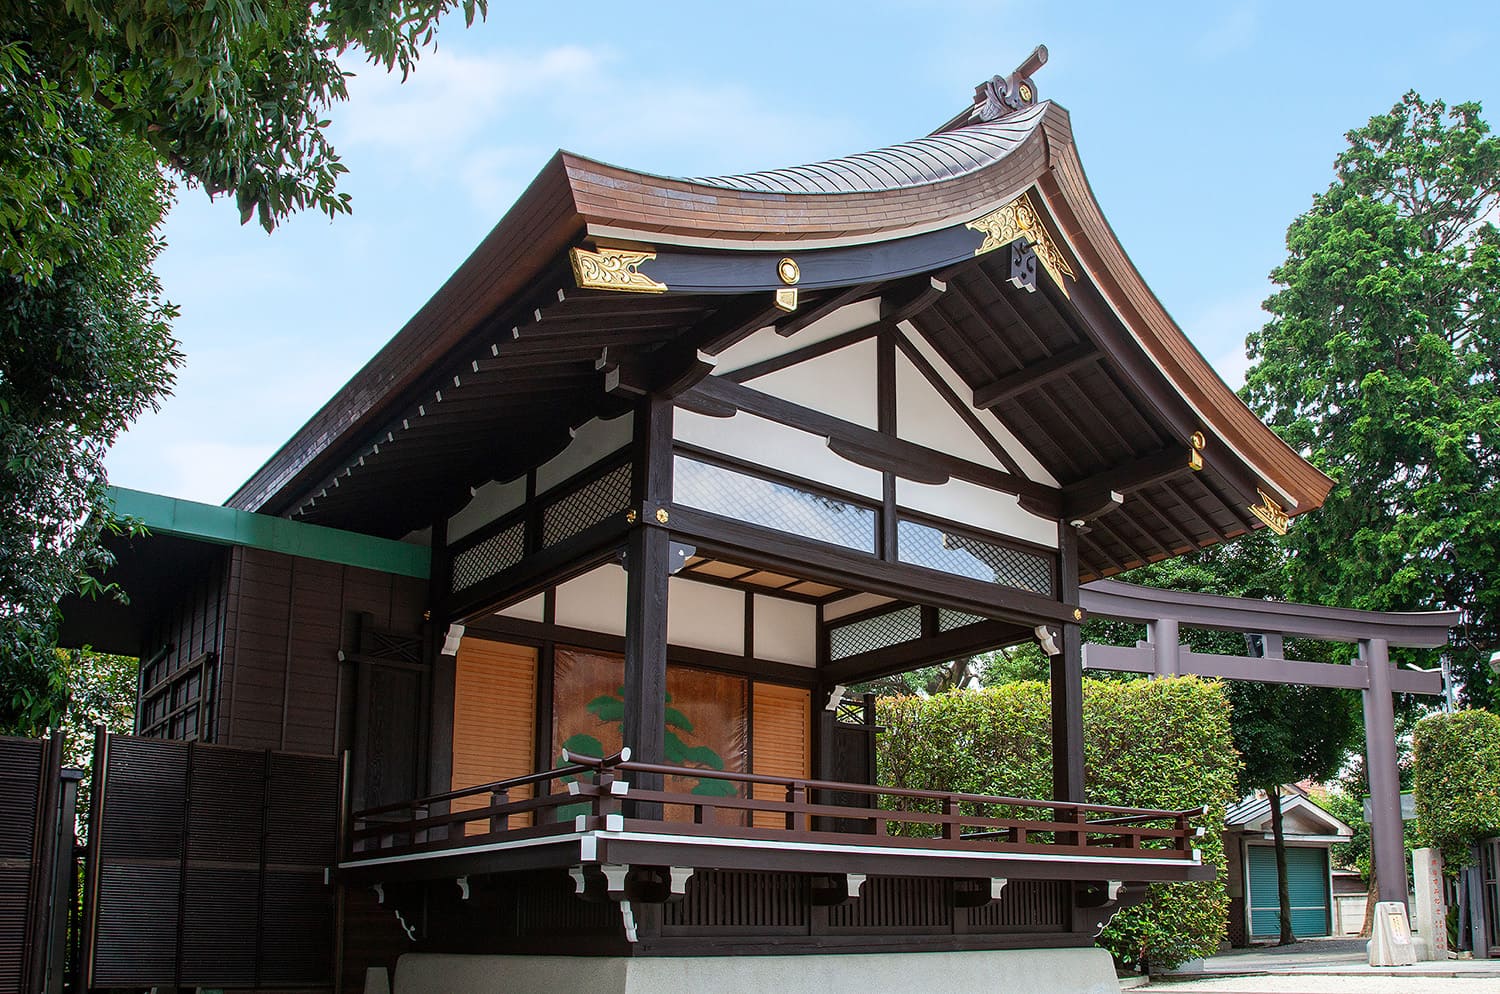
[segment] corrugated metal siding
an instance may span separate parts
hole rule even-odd
[[[453,734],[452,789],[457,789],[535,772],[536,699],[538,654],[535,648],[467,638],[461,642],[456,658]],[[454,801],[454,810],[471,810],[489,804],[488,795]],[[488,830],[484,823],[472,822],[466,828],[469,835]],[[513,792],[512,800],[532,797],[531,786]],[[512,820],[514,828],[530,823],[530,815]]]
[[[36,842],[35,828],[43,755],[42,741],[0,738],[0,840],[0,994],[20,994],[24,977],[31,878]]]
[[[795,778],[808,778],[811,772],[811,705],[809,689],[757,682],[753,686],[752,705],[752,771],[759,774]],[[777,828],[785,826],[784,818],[770,812],[756,812],[753,817],[755,827]],[[767,785],[754,785],[754,796],[761,799],[783,800],[786,792],[781,788]]]
[[[1328,887],[1328,850],[1322,847],[1288,846],[1286,851],[1288,879],[1292,912],[1293,934],[1299,938],[1329,935],[1330,927],[1330,907]],[[1253,845],[1248,847],[1249,886],[1251,934],[1256,937],[1280,935],[1280,918],[1277,877],[1274,846]]]

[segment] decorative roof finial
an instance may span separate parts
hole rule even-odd
[[[988,123],[999,119],[1037,102],[1037,91],[1031,76],[1047,62],[1048,52],[1044,45],[1038,45],[1029,57],[1008,76],[997,75],[976,87],[974,105],[969,114],[969,123]]]

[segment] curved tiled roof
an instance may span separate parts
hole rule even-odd
[[[1046,113],[1046,101],[998,121],[936,134],[870,151],[805,165],[742,174],[688,178],[686,182],[736,191],[782,194],[830,194],[876,192],[906,189],[957,178],[982,170],[1006,156],[1029,137]]]

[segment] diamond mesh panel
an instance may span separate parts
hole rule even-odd
[[[947,632],[986,620],[982,616],[946,609],[938,609],[938,628],[940,632]]]
[[[618,512],[624,512],[630,503],[631,465],[626,463],[585,485],[545,508],[543,515],[543,546],[550,546],[574,535]]]
[[[921,621],[920,608],[913,606],[851,623],[830,630],[830,658],[836,660],[913,640],[921,636]]]
[[[902,520],[898,522],[898,551],[900,561],[944,572],[1030,591],[1049,596],[1053,593],[1052,572],[1050,560],[1041,555],[1004,547],[954,534],[917,522]]]
[[[683,504],[745,522],[867,553],[874,554],[876,515],[871,509],[739,472],[677,456],[674,465],[674,500]]]
[[[455,592],[464,590],[515,565],[522,557],[524,547],[525,521],[517,522],[455,555],[452,566],[452,587]]]

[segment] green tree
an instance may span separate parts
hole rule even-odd
[[[1500,485],[1500,393],[1495,356],[1500,355],[1500,239],[1494,221],[1500,208],[1500,142],[1490,135],[1478,104],[1429,102],[1412,91],[1390,110],[1347,134],[1348,147],[1335,161],[1335,180],[1287,230],[1288,260],[1271,275],[1280,288],[1264,304],[1272,319],[1247,340],[1251,365],[1243,395],[1280,435],[1336,480],[1324,508],[1299,520],[1285,543],[1287,558],[1278,593],[1288,599],[1382,610],[1461,608],[1468,614],[1450,652],[1468,702],[1500,704],[1500,690],[1485,663],[1500,639]]]
[[[9,0],[0,0],[0,516],[0,725],[55,724],[63,698],[52,648],[57,600],[74,589],[102,591],[92,579],[110,562],[96,540],[110,526],[102,457],[120,431],[169,392],[180,357],[169,327],[176,313],[151,270],[174,181],[236,198],[243,222],[255,218],[268,230],[297,210],[312,207],[333,215],[349,211],[349,198],[335,188],[345,168],[326,137],[328,108],[347,97],[345,60],[356,50],[377,68],[410,73],[444,13],[461,8],[467,22],[485,11],[485,0]]]

